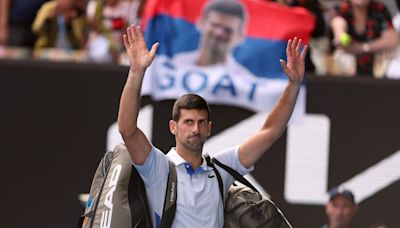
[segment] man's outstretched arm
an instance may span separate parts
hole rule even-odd
[[[287,64],[284,60],[280,60],[281,65],[288,78],[288,83],[283,94],[263,125],[261,129],[240,146],[239,151],[239,158],[241,163],[246,167],[251,167],[271,146],[282,134],[286,128],[286,127],[294,108],[304,75],[305,65],[304,61],[308,47],[306,45],[300,54],[301,46],[301,40],[294,38],[294,40],[289,40],[287,46],[286,52],[287,56]]]
[[[124,87],[121,97],[118,118],[118,124],[119,130],[130,154],[131,158],[135,164],[142,165],[146,159],[151,150],[151,145],[150,143],[142,131],[137,127],[137,120],[140,107],[140,93],[143,79],[146,70],[153,60],[159,43],[155,43],[152,47],[150,51],[147,48],[142,32],[138,26],[131,26],[127,28],[127,32],[123,35],[124,44],[130,63],[130,68],[127,80]]]

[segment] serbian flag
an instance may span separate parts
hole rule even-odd
[[[230,49],[224,61],[208,64],[201,64],[202,51],[212,52],[203,47],[208,34],[204,27],[199,26],[199,22],[207,16],[202,15],[203,9],[209,2],[205,0],[147,0],[142,23],[148,48],[156,42],[160,43],[156,57],[146,73],[142,89],[142,95],[150,95],[154,100],[175,99],[184,93],[195,93],[203,97],[211,104],[222,104],[243,107],[257,112],[262,111],[269,112],[278,100],[287,84],[287,79],[279,63],[279,59],[286,59],[286,47],[288,39],[298,37],[302,39],[304,44],[308,43],[315,21],[314,16],[306,10],[298,7],[292,8],[274,3],[260,0],[249,0],[237,1],[242,5],[246,15],[243,24],[243,32],[241,40]],[[305,113],[305,88],[301,88],[294,115]],[[223,32],[235,33],[226,28]],[[225,19],[222,24],[233,21]],[[218,21],[211,22],[218,25]]]

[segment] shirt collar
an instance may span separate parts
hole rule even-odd
[[[186,166],[185,167],[187,170],[186,165],[189,164],[190,164],[179,155],[176,151],[175,147],[172,147],[169,152],[168,152],[166,156],[177,166],[182,165],[182,164]],[[201,166],[199,166],[196,170],[200,168],[204,171],[211,170],[212,170],[212,168],[208,166],[207,167],[207,163],[203,155],[203,160]],[[190,174],[189,171],[188,173]]]

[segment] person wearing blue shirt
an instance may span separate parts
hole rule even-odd
[[[123,37],[125,47],[130,64],[130,70],[121,97],[118,118],[119,130],[129,152],[132,162],[143,179],[149,201],[149,209],[153,219],[153,227],[159,227],[163,209],[165,192],[168,175],[168,159],[175,163],[177,174],[177,204],[176,213],[172,227],[223,227],[224,223],[223,205],[217,180],[213,169],[208,166],[203,156],[203,145],[211,133],[212,124],[208,103],[201,97],[194,94],[186,94],[177,99],[172,110],[172,118],[169,123],[169,130],[175,136],[176,146],[171,149],[167,155],[151,144],[137,124],[137,120],[140,107],[140,93],[145,72],[152,62],[159,44],[155,42],[149,51],[147,47],[140,26],[129,26]],[[287,85],[280,99],[258,132],[253,135],[241,145],[227,149],[215,155],[217,159],[243,174],[249,172],[255,163],[283,133],[292,114],[304,75],[304,61],[307,50],[307,45],[302,50],[302,41],[297,38],[288,41],[286,52],[288,61],[280,60],[281,65],[288,78]],[[226,172],[219,170],[224,184],[224,196],[233,180]]]

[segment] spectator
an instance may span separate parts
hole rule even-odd
[[[395,15],[398,10],[397,6],[396,5],[396,0],[375,0],[382,3],[385,5],[392,17]]]
[[[397,0],[396,3],[397,7],[397,11],[393,18],[393,23],[394,27],[398,34],[400,34],[400,9],[399,11],[400,5],[400,0]]]
[[[36,39],[36,35],[32,33],[31,27],[35,17],[37,10],[48,0],[0,0],[0,46],[18,46],[32,48]]]
[[[335,9],[335,14],[330,23],[333,37],[332,44],[333,47],[355,56],[356,62],[356,74],[360,76],[382,76],[386,71],[385,67],[378,71],[378,65],[374,66],[380,58],[377,55],[383,52],[393,50],[396,46],[398,42],[398,37],[393,27],[392,20],[390,14],[383,3],[376,2],[373,0],[348,0],[340,3]]]
[[[310,42],[310,46],[309,53],[306,57],[306,72],[315,72],[318,74],[326,74],[325,66],[325,62],[320,61],[322,60],[321,56],[324,56],[326,53],[327,46],[326,29],[327,31],[326,22],[324,16],[324,9],[319,0],[276,0],[278,3],[294,7],[302,7],[306,9],[312,13],[315,17],[315,25],[314,29],[312,33],[312,39]]]
[[[120,53],[123,49],[122,35],[130,21],[132,12],[130,11],[132,4],[136,4],[136,0],[132,2],[124,0],[92,0],[88,2],[87,11],[87,19],[90,29],[88,43],[88,59],[95,62],[118,62]]]
[[[144,0],[128,0],[130,3],[129,16],[128,20],[128,24],[140,24],[141,16],[142,18],[142,13],[145,2]]]
[[[388,66],[388,68],[386,74],[387,77],[393,79],[400,79],[400,45],[399,43],[395,54],[393,58],[390,62]],[[393,25],[399,37],[400,35],[400,13],[399,9],[400,5],[400,0],[397,0],[396,3],[397,7],[397,12],[394,17],[393,20]]]
[[[82,9],[76,0],[53,0],[46,3],[40,8],[33,24],[32,29],[38,36],[38,37],[35,43],[35,49],[40,50],[43,48],[58,48],[66,50],[82,49],[84,47],[85,39],[85,19],[83,15]]]
[[[357,211],[358,206],[357,205],[353,194],[350,190],[341,189],[337,187],[333,187],[329,192],[329,201],[325,207],[326,214],[328,218],[328,224],[323,225],[322,228],[352,228],[353,219]]]

